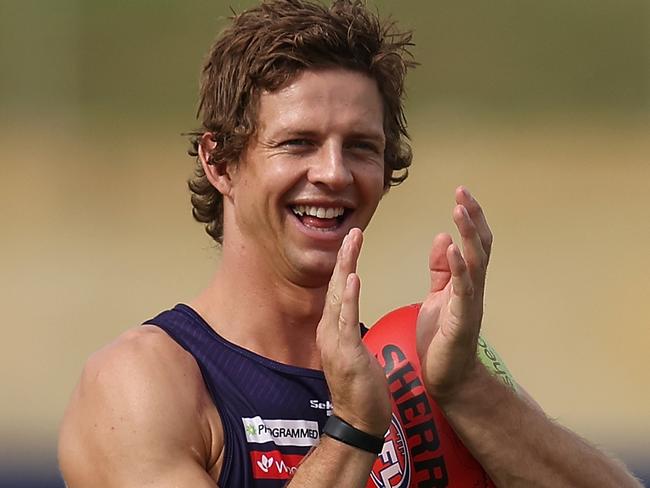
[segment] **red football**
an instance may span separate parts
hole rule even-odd
[[[364,342],[375,355],[384,369],[391,393],[393,414],[390,429],[386,435],[383,449],[373,467],[367,488],[405,488],[409,487],[428,488],[495,488],[484,470],[460,441],[435,402],[427,393],[423,385],[420,362],[417,355],[415,327],[420,305],[416,304],[394,310],[380,319],[363,338]]]

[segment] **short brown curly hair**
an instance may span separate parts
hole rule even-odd
[[[376,13],[370,11],[363,0],[334,0],[329,7],[310,0],[266,0],[257,6],[231,17],[232,24],[221,33],[213,45],[203,66],[197,117],[201,120],[202,129],[191,133],[191,147],[188,152],[197,162],[193,177],[188,181],[195,220],[206,224],[206,231],[220,244],[223,238],[223,197],[209,182],[198,158],[198,149],[201,137],[206,131],[211,133],[216,146],[209,156],[209,164],[218,165],[237,161],[256,129],[258,101],[261,91],[273,92],[283,87],[304,70],[340,67],[364,73],[376,80],[384,103],[384,127],[386,142],[384,157],[386,169],[385,188],[399,184],[406,179],[412,156],[402,102],[405,76],[408,69],[416,65],[411,54],[412,31],[398,31],[394,21],[381,19]]]

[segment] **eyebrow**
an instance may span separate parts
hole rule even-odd
[[[317,131],[286,128],[280,128],[272,135],[273,139],[289,137],[306,138],[319,138],[321,134]],[[345,135],[344,139],[358,139],[369,140],[381,143],[385,143],[386,137],[384,132],[372,131],[365,132],[363,131],[354,131]]]

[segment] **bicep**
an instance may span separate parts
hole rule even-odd
[[[112,440],[100,442],[88,435],[73,435],[64,435],[59,442],[59,460],[61,472],[68,488],[81,488],[91,486],[99,488],[131,488],[142,487],[169,488],[183,486],[190,486],[200,488],[213,488],[217,485],[202,466],[188,456],[179,456],[165,450],[156,448],[146,451]]]
[[[142,362],[142,358],[121,357],[119,352],[116,357],[102,358],[89,362],[73,395],[61,428],[59,442],[59,462],[62,474],[69,488],[93,486],[100,488],[123,488],[148,486],[158,488],[185,486],[204,488],[217,486],[205,469],[205,446],[196,422],[192,421],[193,405],[187,391],[165,387],[164,372],[156,365],[152,368]]]

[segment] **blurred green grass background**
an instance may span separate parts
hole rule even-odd
[[[650,405],[649,381],[650,313],[647,306],[650,287],[650,4],[645,0],[377,1],[377,8],[415,30],[416,56],[421,65],[409,78],[407,105],[415,152],[412,175],[402,188],[391,190],[368,233],[361,270],[363,320],[370,323],[395,306],[420,300],[426,286],[426,253],[435,232],[450,230],[453,187],[467,184],[482,200],[496,236],[488,289],[485,331],[521,382],[553,416],[641,469],[650,469]],[[205,284],[219,257],[199,225],[192,222],[185,182],[193,167],[180,132],[195,128],[196,91],[200,62],[231,8],[237,11],[256,2],[169,1],[0,0],[0,275],[3,338],[0,353],[3,400],[0,406],[0,486],[25,486],[42,465],[41,479],[56,478],[54,467],[56,428],[86,356],[119,333],[178,301],[189,299]]]

